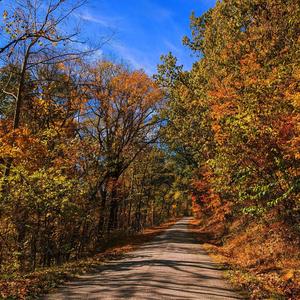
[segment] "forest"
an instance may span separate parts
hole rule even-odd
[[[80,40],[80,28],[66,30],[64,25],[75,11],[85,5],[85,1],[46,1],[22,0],[3,10],[0,25],[0,298],[7,295],[1,289],[10,280],[43,269],[82,259],[102,251],[110,239],[138,233],[145,229],[184,215],[193,215],[197,221],[194,226],[196,232],[210,232],[211,239],[205,241],[207,250],[213,253],[219,261],[230,268],[229,277],[243,288],[250,290],[252,299],[299,299],[300,295],[300,22],[300,2],[296,0],[219,0],[214,7],[199,17],[194,12],[190,18],[190,35],[183,38],[183,43],[197,60],[187,71],[172,53],[163,55],[153,78],[142,70],[136,70],[122,63],[96,58],[97,47],[92,47]]]

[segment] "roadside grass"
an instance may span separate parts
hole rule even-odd
[[[27,274],[0,275],[0,299],[14,300],[17,299],[38,299],[42,294],[46,294],[54,288],[60,285],[65,281],[73,279],[79,276],[90,272],[97,271],[97,268],[110,260],[121,259],[126,253],[134,250],[145,243],[150,241],[156,236],[162,233],[176,222],[175,219],[157,226],[145,229],[142,233],[131,235],[119,236],[107,242],[105,250],[90,257],[79,260],[68,262],[58,266],[43,268]]]
[[[218,224],[206,222],[204,223],[199,220],[193,220],[190,225],[191,229],[203,245],[203,247],[211,256],[214,261],[222,265],[226,269],[225,276],[235,288],[245,291],[250,299],[268,299],[279,300],[283,299],[292,300],[300,299],[300,249],[299,236],[292,234],[290,230],[281,222],[274,222],[273,224],[255,223],[248,223],[245,225],[244,220],[239,220],[235,222],[224,232]]]

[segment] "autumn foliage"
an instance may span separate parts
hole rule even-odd
[[[178,65],[177,60],[171,53],[163,56],[154,79],[141,70],[133,70],[121,64],[95,59],[94,50],[77,43],[78,32],[65,32],[63,24],[83,3],[74,1],[29,1],[14,2],[11,8],[4,11],[1,23],[0,66],[0,279],[8,279],[44,267],[55,266],[89,256],[104,249],[108,242],[120,236],[140,232],[146,227],[189,212],[191,203],[192,212],[198,218],[197,231],[209,232],[210,244],[206,248],[215,253],[222,263],[229,265],[236,283],[248,290],[252,299],[300,299],[300,238],[300,50],[300,2],[295,0],[219,0],[214,7],[201,16],[191,15],[191,35],[182,41],[194,53],[195,62],[189,71]]]
[[[161,120],[158,114],[164,101],[164,95],[158,84],[141,70],[134,71],[124,65],[104,60],[96,60],[92,50],[80,51],[76,42],[79,32],[64,33],[62,23],[84,2],[59,1],[25,1],[16,3],[4,11],[1,30],[5,38],[0,45],[1,64],[0,76],[0,264],[1,280],[41,268],[57,265],[91,255],[104,249],[109,241],[122,234],[126,235],[142,231],[145,227],[160,223],[181,213],[182,202],[180,197],[173,198],[174,166],[168,163],[166,153],[157,146],[161,124]]]
[[[169,120],[165,135],[173,151],[186,160],[186,171],[190,179],[190,189],[195,214],[213,230],[221,236],[231,236],[223,250],[228,250],[228,257],[233,256],[232,263],[238,264],[244,256],[243,267],[276,264],[274,268],[283,271],[287,261],[297,261],[292,268],[299,269],[299,235],[300,231],[299,164],[300,137],[299,92],[299,44],[300,8],[299,1],[268,0],[242,1],[229,0],[217,2],[216,6],[200,17],[191,15],[191,37],[185,37],[184,42],[198,58],[190,71],[184,71],[171,54],[163,56],[163,64],[159,66],[158,81],[166,90],[170,98],[165,113]],[[278,289],[280,295],[284,294],[292,299],[299,297],[299,289],[295,288],[298,274],[294,276],[289,287]],[[266,254],[258,254],[255,249],[261,235],[268,237],[265,246]],[[289,255],[283,256],[280,247],[293,249]],[[247,226],[252,233],[252,237],[242,234]],[[274,234],[266,233],[268,227],[274,228]],[[251,255],[253,250],[251,261],[248,265],[246,261]],[[280,236],[276,245],[275,236]],[[267,248],[272,243],[272,252]],[[282,231],[290,233],[284,236]],[[244,249],[248,243],[248,250]]]

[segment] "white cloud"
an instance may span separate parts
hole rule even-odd
[[[89,13],[88,12],[84,12],[84,13],[79,14],[78,17],[83,20],[86,21],[96,23],[101,25],[105,27],[108,27],[109,25],[106,20],[102,19],[101,17],[97,17],[93,16]]]
[[[121,59],[123,59],[130,64],[133,68],[138,69],[142,69],[149,75],[154,73],[155,71],[155,66],[151,63],[147,57],[144,52],[137,49],[131,48],[118,43],[112,43],[111,46],[115,52],[119,55]]]
[[[99,15],[100,14],[95,15],[91,14],[88,10],[86,10],[76,14],[76,17],[80,18],[81,20],[94,23],[99,25],[103,27],[112,28],[116,28],[121,20],[122,19],[110,18]]]

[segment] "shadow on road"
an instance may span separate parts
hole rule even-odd
[[[50,295],[45,299],[143,299],[147,300],[154,299],[242,299],[233,289],[224,282],[220,269],[201,248],[195,237],[194,233],[187,229],[189,219],[185,218],[163,234],[143,246],[139,250],[127,255],[124,259],[117,261],[113,261],[104,266],[97,268],[93,273],[81,277],[77,280],[73,281],[62,287],[54,295]]]

